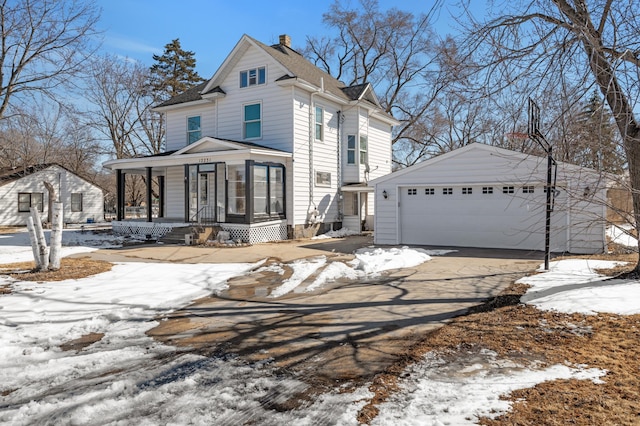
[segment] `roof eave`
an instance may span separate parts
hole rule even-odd
[[[172,105],[160,106],[152,108],[152,111],[157,112],[164,112],[177,109],[208,104],[212,102],[212,99],[203,99],[173,104]]]

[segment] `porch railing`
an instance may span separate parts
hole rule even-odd
[[[216,213],[215,206],[203,206],[190,218],[190,222],[195,222],[201,225],[207,226],[208,225],[213,225],[217,223],[215,213]]]

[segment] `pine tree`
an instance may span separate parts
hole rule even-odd
[[[175,39],[165,45],[165,49],[163,55],[153,55],[153,59],[157,62],[150,67],[151,81],[151,87],[156,97],[160,100],[164,100],[177,95],[200,83],[205,80],[195,71],[196,61],[194,51],[187,51],[182,49],[179,39]]]
[[[594,92],[590,98],[584,103],[576,121],[578,128],[578,145],[576,162],[581,165],[608,172],[618,173],[622,171],[624,160],[620,142],[617,138],[612,115],[610,111],[606,109],[598,93]]]

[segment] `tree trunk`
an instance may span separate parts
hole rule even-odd
[[[50,270],[56,270],[60,269],[61,263],[62,234],[63,228],[63,204],[59,202],[55,202],[53,205],[52,214],[50,246],[49,267]]]
[[[32,247],[33,255],[37,270],[42,270],[41,263],[40,252],[33,219],[30,215],[27,219],[27,227],[29,234]]]
[[[47,270],[49,265],[49,256],[48,249],[39,213],[35,207],[31,207],[31,216],[33,220],[35,229],[35,234],[37,242],[38,251],[38,255],[40,259],[39,270]]]

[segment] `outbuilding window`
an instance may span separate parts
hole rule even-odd
[[[493,187],[489,186],[490,187],[483,187],[482,192],[484,194],[493,194]]]
[[[516,191],[515,190],[514,186],[503,186],[502,190],[503,194],[512,194]]]
[[[472,193],[472,188],[470,187],[463,187],[462,190],[462,194],[465,195],[471,195]]]
[[[534,186],[523,186],[522,191],[524,193],[534,193]]]
[[[425,188],[425,195],[434,195],[435,193],[435,188]]]
[[[82,212],[83,210],[83,194],[81,193],[72,193],[71,196],[71,211],[74,212]]]
[[[449,187],[445,188],[443,188],[443,195],[452,195],[453,193],[453,188]]]
[[[43,193],[18,193],[18,212],[29,212],[31,207],[35,207],[39,212],[43,212]]]

